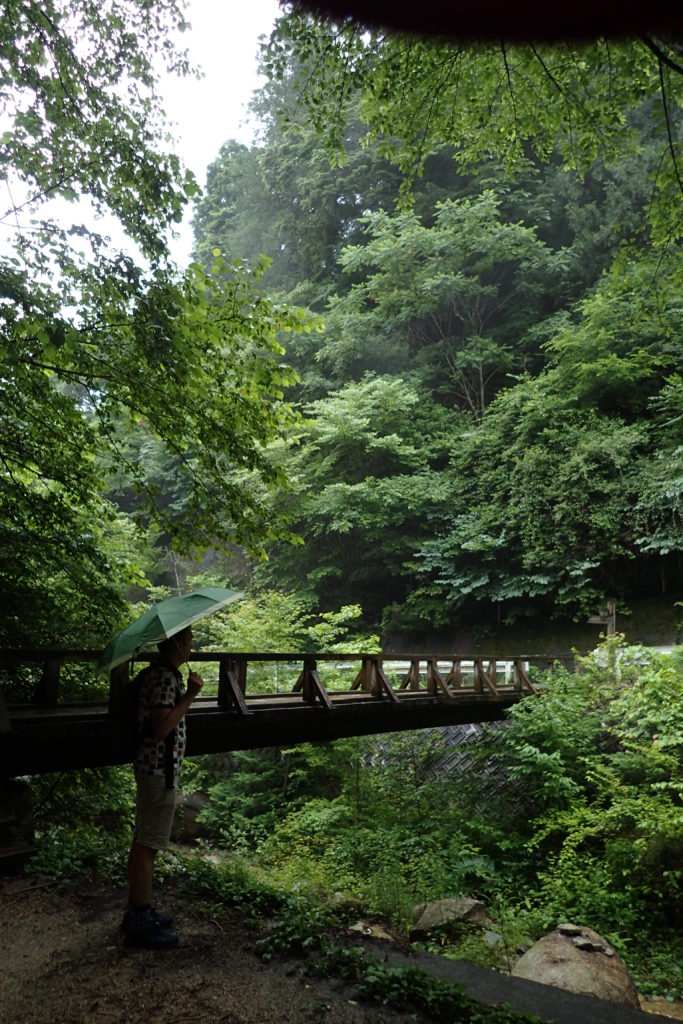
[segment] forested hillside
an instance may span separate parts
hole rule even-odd
[[[596,75],[585,95],[566,98],[578,82],[555,53],[568,110],[534,121],[528,90],[537,90],[542,58],[516,54],[508,101],[519,102],[507,136],[497,141],[478,103],[447,106],[432,63],[449,51],[379,35],[366,45],[351,31],[334,34],[306,15],[284,17],[277,40],[263,50],[271,81],[253,99],[263,126],[260,143],[251,149],[226,141],[212,167],[195,215],[196,256],[208,267],[217,252],[266,265],[262,287],[286,303],[302,304],[321,318],[316,330],[282,341],[300,379],[293,393],[303,417],[269,456],[291,481],[272,498],[304,545],[274,541],[251,578],[253,587],[290,589],[321,611],[360,603],[368,625],[391,638],[548,617],[584,618],[613,596],[625,611],[633,600],[664,595],[672,605],[682,588],[683,333],[678,152],[683,124],[672,98],[680,93],[680,75],[667,73],[665,131],[661,96],[646,74],[641,44],[621,47],[606,86],[625,85],[617,110],[600,90],[601,54],[585,54],[583,73]],[[397,76],[402,58],[411,64],[401,109],[416,127],[431,89],[438,109],[420,137],[419,153],[387,90],[378,99],[376,76]],[[495,54],[452,55],[481,85],[482,96],[494,88]]]
[[[169,147],[155,82],[154,53],[182,74],[192,71],[173,41],[186,24],[173,0],[155,5],[155,15],[130,0],[116,17],[61,0],[44,13],[32,5],[7,30],[1,85],[14,105],[0,152],[12,198],[5,218],[16,242],[0,259],[3,378],[0,411],[0,576],[9,612],[0,626],[5,644],[103,643],[126,614],[127,601],[208,578],[245,588],[255,608],[300,606],[302,616],[339,616],[391,643],[520,623],[585,617],[613,597],[622,613],[642,598],[660,600],[673,625],[682,589],[681,524],[683,389],[681,374],[681,59],[675,45],[651,39],[573,46],[452,46],[328,24],[296,9],[284,13],[261,55],[267,83],[252,100],[260,134],[252,148],[220,139],[203,194]],[[76,206],[71,227],[54,218],[49,200],[87,201],[117,218],[132,244],[112,246]],[[181,271],[170,260],[165,234],[195,197],[195,262]],[[70,43],[75,32],[97,57],[87,61]]]

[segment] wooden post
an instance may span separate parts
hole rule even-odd
[[[474,692],[482,694],[487,691],[497,697],[499,695],[496,683],[497,676],[495,659],[490,659],[488,669],[484,670],[482,658],[474,658]]]
[[[314,704],[318,700],[329,710],[333,710],[333,705],[321,682],[317,670],[317,664],[315,659],[311,658],[305,658],[303,669],[294,688],[295,692],[301,690],[304,701]]]
[[[363,693],[369,693],[376,697],[388,696],[393,701],[398,703],[399,699],[384,672],[381,658],[368,656],[363,658],[361,668],[352,686],[352,690],[360,689]]]
[[[606,636],[613,636],[616,632],[616,601],[613,599],[609,599],[605,608],[599,610],[598,614],[590,616],[587,621],[591,624],[598,624],[606,627]]]
[[[388,696],[393,703],[399,703],[399,699],[388,679],[384,671],[382,659],[377,658],[372,660],[373,681],[372,685],[374,695],[378,697]]]
[[[111,670],[110,675],[109,700],[108,704],[109,714],[118,719],[121,717],[123,704],[123,687],[129,683],[129,663],[125,662]]]
[[[462,687],[463,678],[461,666],[461,659],[453,659],[450,672],[445,682],[448,687],[459,691]]]
[[[432,696],[437,696],[440,691],[448,697],[453,697],[447,684],[443,679],[439,671],[436,657],[428,658],[427,665],[427,690]]]
[[[474,658],[473,661],[474,668],[473,669],[473,688],[475,693],[483,693],[485,674],[483,667],[482,658]]]
[[[42,676],[36,688],[35,695],[35,702],[44,706],[55,706],[58,702],[59,680],[60,668],[62,659],[58,657],[53,657],[47,659],[44,663]]]
[[[420,687],[420,663],[419,659],[413,658],[408,671],[401,683],[399,689],[403,690],[410,686],[410,689],[414,691],[419,691]]]
[[[377,663],[375,659],[369,659],[366,671],[367,672],[366,679],[367,689],[371,692],[374,697],[381,697],[381,686],[378,678],[377,667]]]
[[[608,600],[606,609],[608,618],[607,627],[607,636],[612,636],[616,634],[616,602],[613,600]]]
[[[359,689],[363,692],[372,692],[372,658],[366,657],[362,657],[361,667],[351,688],[353,690]]]
[[[538,692],[531,682],[522,664],[522,659],[515,658],[513,662],[514,668],[514,682],[515,690],[521,693],[525,688],[529,693],[536,694]]]
[[[485,675],[486,687],[496,696],[498,696],[497,679],[497,671],[495,659],[490,659],[488,669]]]
[[[234,710],[243,715],[250,714],[245,698],[246,682],[246,660],[221,657],[219,661],[219,684],[217,701],[219,706],[228,711]]]

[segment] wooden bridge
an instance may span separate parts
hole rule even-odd
[[[206,688],[188,712],[188,755],[334,739],[347,736],[503,719],[506,710],[526,695],[536,692],[527,672],[531,662],[549,663],[547,656],[502,658],[423,654],[287,654],[193,652],[190,662],[201,670]],[[97,687],[95,669],[100,651],[41,650],[37,651],[0,651],[0,674],[10,693],[16,693],[20,679],[27,694],[20,703],[0,697],[0,778],[125,763],[132,757],[121,726],[123,688],[128,680],[128,665],[112,671],[107,699],[102,699],[102,684]],[[80,699],[93,690],[101,699]],[[66,699],[76,689],[79,699]]]

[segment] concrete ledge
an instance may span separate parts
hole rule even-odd
[[[417,966],[440,980],[462,985],[473,999],[488,1005],[509,1004],[513,1009],[535,1015],[549,1024],[656,1024],[671,1024],[671,1018],[638,1010],[519,978],[509,976],[460,961],[451,960],[434,954],[420,953],[410,956],[391,950],[374,948],[385,964],[402,967]]]

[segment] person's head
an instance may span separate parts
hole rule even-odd
[[[157,646],[160,654],[165,660],[178,667],[189,659],[191,651],[192,630],[189,626],[170,637],[159,642]]]

